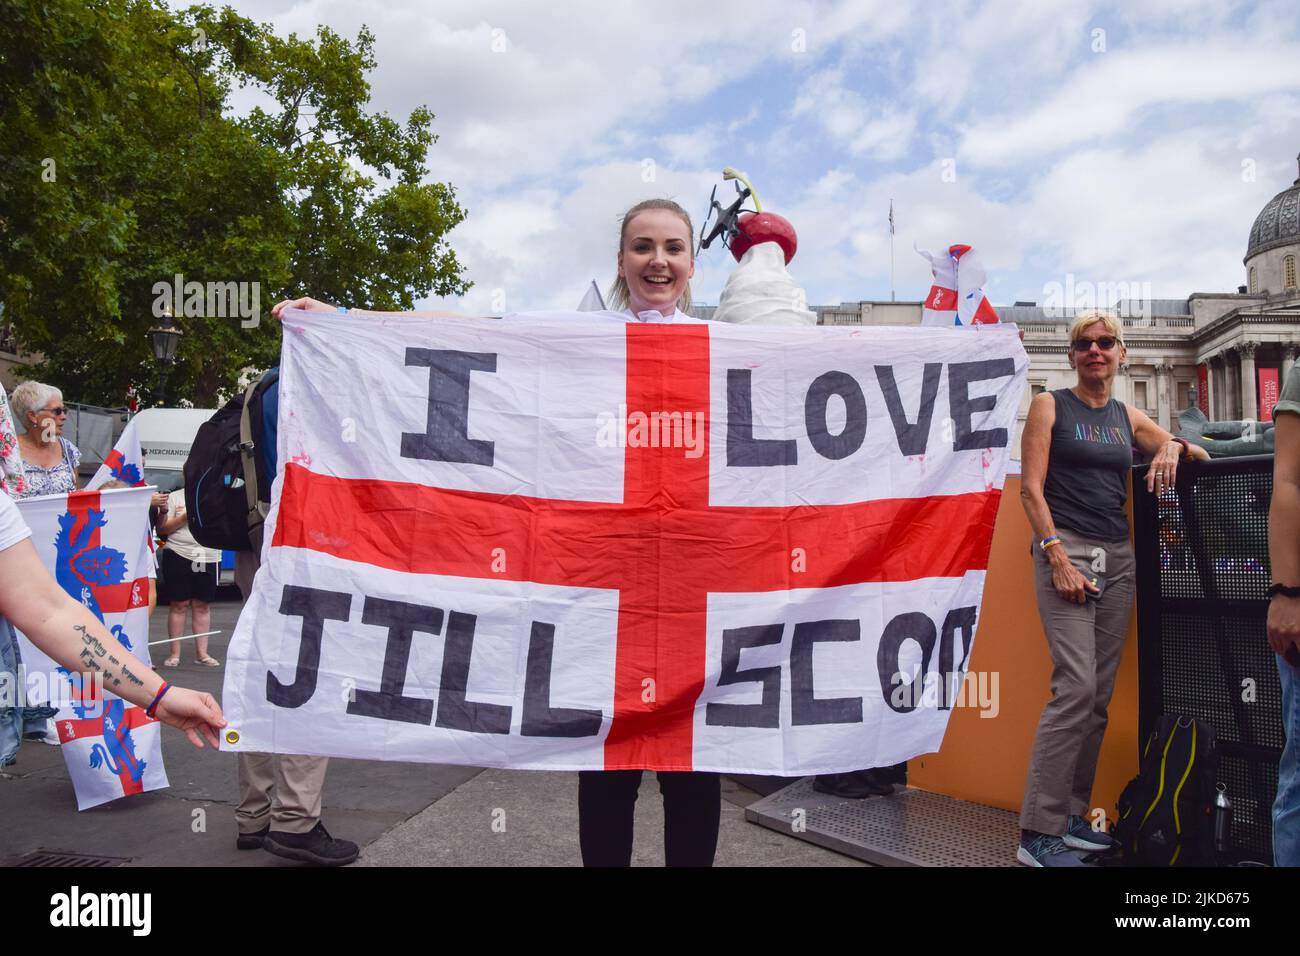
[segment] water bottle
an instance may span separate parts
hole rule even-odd
[[[1215,851],[1220,854],[1227,854],[1231,848],[1231,831],[1233,810],[1231,801],[1226,792],[1226,785],[1219,782],[1216,786],[1216,793],[1214,801],[1213,828]]]

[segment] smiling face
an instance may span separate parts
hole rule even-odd
[[[1126,355],[1126,348],[1106,327],[1103,322],[1097,321],[1081,329],[1071,346],[1069,361],[1078,374],[1078,380],[1081,385],[1095,383],[1108,385],[1114,377]],[[1098,340],[1109,340],[1113,343],[1110,349],[1102,349]],[[1079,350],[1086,347],[1086,351]]]
[[[671,315],[694,273],[694,264],[690,229],[680,216],[667,209],[648,209],[637,214],[627,225],[622,247],[618,255],[618,274],[626,281],[631,308],[634,313],[653,310],[665,315]]]

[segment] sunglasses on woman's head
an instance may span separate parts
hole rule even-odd
[[[1108,351],[1115,347],[1118,341],[1115,337],[1109,336],[1102,336],[1095,339],[1077,339],[1072,344],[1074,351],[1081,353],[1085,353],[1089,351],[1094,343],[1103,351]]]

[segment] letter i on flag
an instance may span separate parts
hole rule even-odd
[[[66,593],[87,607],[112,635],[134,655],[121,669],[141,676],[150,669],[148,642],[149,553],[145,533],[151,490],[145,487],[29,498],[18,502],[19,510],[33,533],[33,543],[45,566]],[[51,694],[31,704],[56,703],[60,708],[55,720],[65,759],[81,810],[122,797],[169,786],[162,760],[160,726],[139,707],[83,679],[90,666],[74,671],[59,667],[20,633],[21,654],[29,676],[41,673]],[[92,637],[83,651],[91,662],[109,653]]]

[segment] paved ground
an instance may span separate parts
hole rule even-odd
[[[324,821],[332,833],[363,845],[360,864],[376,866],[451,865],[580,865],[577,842],[576,774],[489,770],[451,766],[334,759],[331,763],[324,796]],[[14,858],[40,848],[129,858],[132,865],[296,866],[261,851],[236,851],[233,809],[237,799],[235,755],[194,749],[179,732],[163,728],[163,749],[171,787],[78,812],[59,747],[25,742],[17,762],[0,773],[0,860]],[[718,865],[861,865],[856,861],[743,821],[743,807],[758,795],[734,781],[724,780],[723,816]],[[646,774],[637,808],[635,865],[662,865],[662,809],[653,774]],[[187,647],[180,667],[170,673],[179,684],[220,693],[224,670],[192,664],[193,650]],[[223,661],[240,604],[229,600],[214,605],[212,626],[224,632],[213,639],[209,652]],[[151,642],[166,638],[166,608],[159,608],[152,621]]]

